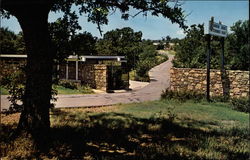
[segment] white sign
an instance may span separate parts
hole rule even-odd
[[[209,29],[208,33],[211,35],[222,37],[227,37],[228,32],[227,30],[227,26],[220,23],[218,23],[214,22],[213,16],[209,22]]]

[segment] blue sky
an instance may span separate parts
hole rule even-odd
[[[247,0],[243,1],[210,1],[202,1],[195,0],[191,1],[181,1],[185,14],[190,14],[186,19],[186,24],[189,25],[203,23],[207,25],[210,18],[214,16],[216,22],[220,21],[224,24],[228,26],[232,26],[236,21],[241,20],[245,20],[249,19],[249,3]],[[183,31],[179,28],[177,24],[173,24],[168,20],[161,17],[150,16],[144,17],[141,15],[136,16],[135,18],[131,18],[127,21],[121,20],[120,18],[120,14],[121,13],[117,12],[109,16],[109,24],[102,27],[104,33],[107,31],[118,28],[129,27],[133,28],[136,31],[142,31],[144,39],[160,39],[169,35],[174,38],[174,37],[183,38],[184,36]],[[79,18],[79,22],[82,27],[82,31],[86,31],[91,32],[95,36],[100,37],[100,35],[96,25],[88,22],[86,16],[82,16]],[[14,32],[18,33],[21,29],[17,21],[13,16],[9,19],[1,19],[1,27],[7,27]],[[50,22],[55,20],[61,15],[59,14],[51,13],[49,17]]]

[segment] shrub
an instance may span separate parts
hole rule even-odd
[[[60,80],[58,84],[66,88],[73,89],[77,89],[78,88],[77,83],[66,80]]]
[[[232,98],[230,101],[233,109],[239,111],[243,112],[250,113],[250,100],[246,98]]]
[[[13,73],[9,73],[9,74],[2,78],[1,83],[1,85],[5,87],[7,89],[10,96],[8,96],[8,98],[11,103],[10,107],[9,108],[9,112],[13,113],[14,112],[18,112],[22,110],[23,106],[18,104],[17,102],[19,101],[23,101],[25,81],[25,76],[22,70],[20,70],[18,71]]]
[[[4,112],[7,114],[10,113],[21,112],[23,109],[23,104],[18,104],[18,101],[24,102],[23,101],[25,87],[26,77],[24,72],[24,68],[20,68],[16,71],[17,72],[9,73],[4,77],[2,79],[0,83],[1,83],[1,86],[8,90],[8,95],[9,93],[8,99],[11,103],[8,110]],[[56,101],[56,97],[57,93],[55,90],[52,90],[51,93],[51,99],[52,101]],[[54,107],[54,106],[53,102],[50,107]]]
[[[161,94],[161,98],[164,99],[174,99],[184,102],[187,100],[193,100],[198,102],[206,97],[205,96],[204,94],[203,94],[191,91],[173,91],[169,89],[167,89]]]

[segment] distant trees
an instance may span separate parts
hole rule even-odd
[[[245,20],[247,21],[237,21],[231,28],[232,32],[233,31],[227,38],[226,43],[227,61],[228,67],[232,69],[247,70],[249,70],[250,65],[249,38],[249,20]]]
[[[18,34],[16,34],[8,29],[9,28],[0,28],[0,48],[1,54],[23,54],[25,51],[25,47],[23,39],[22,32],[21,32]]]
[[[125,28],[113,30],[106,33],[104,35],[103,39],[99,40],[96,45],[96,50],[99,56],[100,55],[111,55],[126,56],[126,57],[128,61],[127,66],[130,71],[133,67],[134,69],[134,64],[137,62],[139,54],[141,51],[140,44],[142,36],[142,32],[134,32],[133,28],[126,27]]]
[[[179,45],[176,48],[176,54],[173,63],[175,67],[192,68],[205,68],[206,64],[206,54],[207,54],[205,37],[204,32],[204,25],[193,25],[189,27],[186,31],[186,37],[179,41]],[[225,68],[228,69],[249,70],[250,63],[249,62],[250,58],[249,51],[249,43],[248,39],[249,35],[249,20],[243,22],[238,20],[231,28],[232,31],[225,40]],[[215,69],[219,69],[221,61],[221,50],[220,37],[212,37],[213,41],[211,43],[211,48],[213,49],[211,57],[211,67]]]
[[[199,25],[201,24],[197,25],[192,25],[187,29],[185,38],[179,41],[179,44],[176,48],[176,53],[175,58],[173,62],[174,66],[177,67],[197,68],[204,67],[206,60],[205,46],[204,37],[204,25]]]
[[[82,55],[86,55],[95,54],[95,44],[97,40],[97,38],[92,36],[92,34],[86,31],[82,33],[76,33],[77,30],[78,32],[81,28],[78,24],[74,23],[69,23],[66,19],[62,18],[59,18],[58,20],[52,23],[49,23],[49,30],[52,40],[52,44],[54,48],[56,53],[56,57],[55,58],[60,61],[61,61],[69,55],[75,54]]]
[[[136,69],[135,67],[136,75],[135,80],[145,81],[149,81],[148,72],[150,69],[159,64],[163,62],[159,62],[158,64],[158,57],[157,59],[158,54],[155,46],[153,46],[152,42],[148,41],[144,41],[140,44],[141,50],[141,51],[138,57],[138,61],[136,63]],[[166,59],[165,59],[163,60],[168,60]]]
[[[75,54],[80,55],[94,55],[98,54],[96,52],[95,46],[97,41],[97,37],[92,36],[92,34],[88,32],[85,31],[85,32],[77,34],[74,36],[72,38],[70,42],[72,50]]]

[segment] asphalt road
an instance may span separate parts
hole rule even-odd
[[[169,60],[153,68],[149,71],[150,80],[151,80],[149,84],[142,88],[122,93],[102,93],[98,94],[80,95],[59,95],[56,104],[55,108],[76,107],[81,107],[102,106],[125,103],[135,103],[147,101],[151,101],[160,99],[160,98],[162,91],[169,87],[170,83],[170,69],[172,65],[171,60],[172,62],[173,56],[169,54]],[[8,108],[9,104],[8,99],[7,101],[7,96],[2,95],[1,98],[1,108],[4,109]]]

